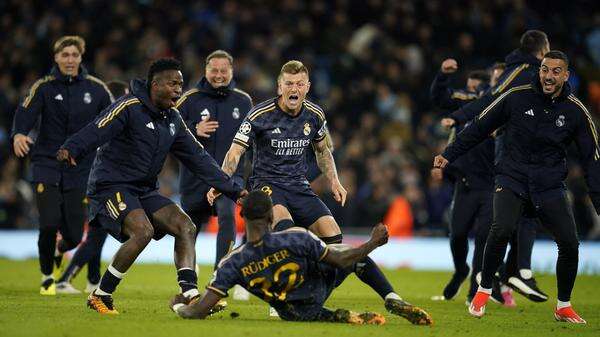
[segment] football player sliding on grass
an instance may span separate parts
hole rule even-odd
[[[295,227],[279,232],[270,232],[273,214],[272,202],[269,196],[259,190],[251,192],[242,202],[242,215],[246,224],[247,243],[234,250],[221,261],[206,291],[200,299],[191,302],[182,295],[175,296],[171,301],[171,307],[180,317],[202,319],[211,314],[214,307],[220,299],[227,296],[227,291],[235,285],[239,284],[274,308],[283,320],[296,321],[321,321],[360,324],[384,324],[386,319],[383,315],[371,312],[357,313],[344,309],[331,310],[322,306],[333,291],[351,272],[360,272],[361,263],[371,251],[388,242],[388,232],[386,226],[379,224],[373,228],[370,240],[356,248],[341,244],[327,245],[312,233],[303,228]],[[433,321],[427,312],[402,300],[388,300],[384,303],[387,310],[408,320],[416,325],[430,325]]]

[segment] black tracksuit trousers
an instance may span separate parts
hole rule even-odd
[[[558,255],[556,271],[558,294],[559,301],[569,301],[576,277],[578,265],[578,249],[579,245],[574,218],[565,193],[561,195],[536,202],[535,207],[542,224],[549,230],[558,246]],[[506,251],[507,245],[517,227],[518,222],[528,201],[507,188],[498,187],[493,198],[494,219],[488,236],[484,256],[481,286],[485,288],[492,288],[492,277],[501,263]]]

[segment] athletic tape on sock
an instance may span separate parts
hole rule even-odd
[[[480,292],[486,293],[487,294],[491,294],[492,292],[492,288],[485,288],[481,286],[479,286],[477,291]]]
[[[115,269],[112,265],[109,265],[107,269],[111,274],[120,279],[122,279],[125,275],[127,273],[122,273]]]
[[[178,308],[179,309],[185,306],[185,304],[181,303],[177,303],[172,306],[172,310],[175,312],[178,312]]]
[[[197,288],[193,288],[195,289],[191,289],[183,293],[183,297],[184,296],[187,298],[192,298],[199,295],[199,292]]]

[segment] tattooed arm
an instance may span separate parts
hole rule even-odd
[[[236,171],[241,158],[246,151],[245,147],[236,143],[232,143],[231,147],[226,154],[222,166],[222,170],[231,177]]]
[[[245,147],[234,142],[226,154],[222,165],[222,169],[227,175],[231,177],[236,171],[240,160],[243,155],[246,151],[246,147]],[[212,205],[214,201],[221,193],[217,191],[212,187],[207,194],[207,198],[210,205]]]
[[[313,143],[314,145],[315,155],[317,163],[321,171],[331,183],[331,189],[335,199],[343,205],[345,204],[347,192],[340,182],[331,149],[333,148],[329,135],[327,135],[320,141]]]

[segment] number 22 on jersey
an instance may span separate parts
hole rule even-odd
[[[301,267],[296,263],[290,262],[283,265],[276,270],[273,274],[273,280],[271,280],[266,277],[259,277],[252,279],[249,283],[249,287],[260,287],[265,300],[269,301],[275,298],[280,301],[284,301],[287,297],[287,293],[298,286],[304,281],[302,275],[298,278],[297,272]],[[287,274],[287,280],[284,278]]]

